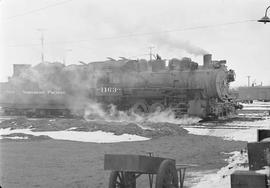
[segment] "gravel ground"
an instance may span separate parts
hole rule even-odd
[[[197,164],[197,167],[188,170],[186,181],[187,188],[196,185],[205,174],[214,175],[224,166],[229,163],[224,160],[230,157],[228,153],[241,150],[246,147],[246,142],[225,140],[219,137],[228,136],[225,130],[230,133],[237,132],[237,136],[242,137],[240,133],[247,131],[252,128],[256,129],[262,127],[261,123],[267,121],[264,116],[238,116],[212,122],[202,122],[198,123],[199,120],[191,118],[181,119],[176,119],[166,113],[137,119],[124,118],[126,122],[122,121],[104,121],[100,120],[92,121],[87,121],[80,119],[29,119],[21,117],[13,119],[9,117],[2,118],[0,121],[0,129],[30,129],[37,132],[50,131],[62,131],[70,129],[80,132],[85,132],[101,130],[105,132],[111,132],[117,135],[128,134],[134,134],[152,139],[146,141],[126,142],[103,144],[84,142],[57,140],[51,138],[45,135],[36,136],[29,134],[19,133],[15,133],[4,136],[0,140],[0,185],[4,188],[25,188],[40,187],[63,188],[99,188],[108,187],[109,172],[103,169],[104,154],[108,153],[119,154],[134,154],[147,155],[147,152],[153,152],[156,156],[172,158],[176,159],[176,163],[193,164]],[[140,177],[137,183],[138,187],[148,187],[147,177]],[[200,131],[200,135],[189,135],[186,129],[196,129],[196,131]],[[215,135],[213,136],[200,136],[206,128],[208,132],[207,135]],[[222,131],[222,135],[216,134]],[[199,184],[200,188],[204,188]]]
[[[24,117],[6,120],[0,123],[0,128],[23,129],[30,128],[34,131],[57,131],[66,130],[72,128],[73,131],[81,131],[85,132],[96,131],[100,130],[106,132],[111,132],[115,134],[115,135],[130,134],[151,138],[156,138],[164,136],[186,135],[189,132],[179,126],[175,124],[169,123],[156,123],[146,122],[139,124],[128,122],[117,122],[99,121],[101,120],[95,121],[87,121],[83,119],[38,119],[30,120]]]
[[[172,158],[176,159],[177,163],[194,164],[200,165],[194,169],[190,169],[189,172],[211,172],[216,171],[227,164],[224,159],[229,157],[226,153],[234,151],[238,151],[246,146],[246,142],[226,141],[216,137],[200,136],[186,134],[179,136],[162,136],[148,141],[134,142],[125,142],[109,144],[85,143],[79,142],[52,140],[54,139],[32,140],[0,140],[1,156],[1,184],[3,188],[30,188],[34,187],[69,188],[102,188],[108,186],[109,172],[103,170],[104,153],[125,154],[145,154],[150,151],[158,156]],[[138,187],[147,187],[146,180],[144,177],[138,179]],[[190,180],[199,177],[190,177],[188,174]]]

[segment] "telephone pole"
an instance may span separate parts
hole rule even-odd
[[[150,52],[149,50],[150,61],[152,61],[152,55],[153,57],[152,50],[152,49],[155,47],[151,46],[149,48]]]
[[[41,31],[41,39],[40,37],[41,43],[41,62],[44,62],[44,33],[45,29],[40,29],[42,28],[38,29],[37,29],[40,33]]]
[[[66,49],[64,52],[64,56],[63,61],[64,65],[66,65],[67,53],[72,51],[72,49]]]
[[[248,87],[250,87],[250,77],[252,76],[247,76],[248,80]]]

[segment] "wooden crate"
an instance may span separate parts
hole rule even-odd
[[[253,142],[247,144],[248,151],[249,169],[252,170],[259,170],[263,168],[265,166],[269,166],[270,164],[270,142]]]
[[[257,173],[253,171],[236,171],[232,174],[231,175],[231,188],[267,188],[267,179],[266,175]]]

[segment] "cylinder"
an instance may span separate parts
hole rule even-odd
[[[211,64],[212,60],[212,54],[205,54],[203,57],[203,65],[205,66],[209,66]]]

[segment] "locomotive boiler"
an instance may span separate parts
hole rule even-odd
[[[33,104],[29,101],[29,107],[32,112],[50,112],[51,110],[60,109],[71,112],[79,109],[83,109],[87,100],[98,102],[105,108],[109,105],[115,105],[117,109],[125,111],[131,110],[137,113],[148,113],[170,109],[174,111],[177,116],[184,114],[202,117],[201,118],[225,116],[236,111],[237,105],[229,92],[229,83],[235,80],[235,74],[233,70],[228,70],[226,64],[226,60],[216,61],[212,61],[212,54],[205,54],[202,66],[188,58],[163,60],[159,56],[154,60],[147,61],[143,59],[137,60],[122,58],[118,60],[111,59],[107,61],[93,62],[86,64],[65,66],[62,64],[46,63],[21,71],[12,77],[9,82],[5,84],[12,88],[17,90],[13,96],[13,98],[19,97],[18,90],[24,89],[22,82],[27,85],[36,85],[36,90],[43,91],[42,95],[34,95],[40,97],[39,104]],[[0,96],[0,106],[9,112],[14,109],[19,108],[20,104],[14,104],[14,100],[9,102],[8,98],[5,98],[5,105]],[[59,98],[62,100],[56,100],[54,105],[47,106],[48,97]],[[57,91],[63,95],[48,95],[48,91]],[[5,88],[2,87],[1,93],[5,93]],[[26,103],[23,110],[27,111]],[[42,106],[46,107],[44,110]]]
[[[229,92],[229,83],[235,80],[235,74],[233,70],[227,70],[226,64],[226,60],[216,61],[212,61],[212,55],[208,54],[204,56],[204,64],[200,66],[189,58],[177,59],[171,59],[167,63],[163,60],[159,59],[152,61],[134,60],[130,60],[122,64],[117,61],[102,65],[98,64],[96,65],[106,73],[102,78],[97,80],[96,93],[94,94],[98,101],[115,104],[118,108],[123,110],[132,109],[138,112],[153,112],[157,110],[163,110],[167,108],[174,110],[177,115],[186,114],[198,116],[204,118],[209,117],[216,117],[225,116],[235,111],[237,105],[233,100]]]

